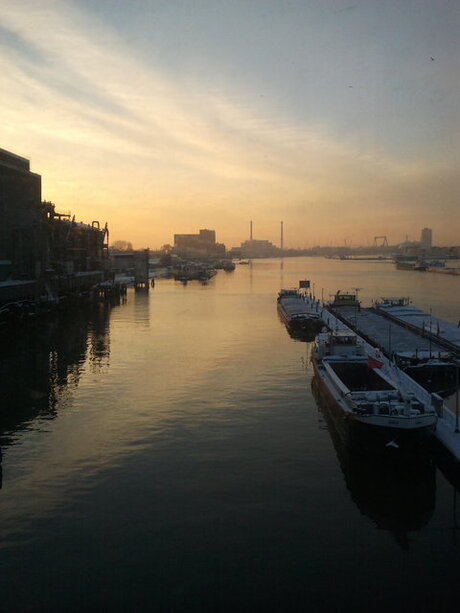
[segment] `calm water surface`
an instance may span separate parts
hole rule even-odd
[[[280,287],[295,286],[300,278],[312,279],[317,297],[358,286],[364,304],[384,295],[409,295],[416,305],[455,323],[460,317],[460,277],[394,270],[392,264],[298,258],[283,260],[260,260],[229,273],[221,272],[207,285],[160,280],[150,295],[130,293],[127,303],[110,309],[101,306],[86,313],[80,310],[11,342],[3,339],[4,355],[0,361],[1,393],[0,441],[3,452],[3,486],[0,492],[1,611],[267,611],[449,611],[457,609],[460,595],[460,483],[437,455],[419,466],[390,466],[356,457],[343,448],[313,396],[309,344],[292,340],[276,314],[276,293]]]

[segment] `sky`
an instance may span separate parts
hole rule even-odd
[[[111,241],[128,240],[137,248],[158,248],[173,241],[174,233],[197,233],[202,227],[216,230],[217,240],[232,248],[249,238],[249,222],[253,220],[253,238],[280,243],[280,220],[284,222],[284,246],[293,248],[319,245],[372,245],[376,236],[386,235],[390,244],[419,239],[422,227],[432,227],[435,245],[460,245],[460,102],[460,2],[454,0],[97,0],[4,0],[0,1],[0,147],[30,159],[32,170],[42,176],[42,198],[54,202],[58,211],[71,211],[78,221],[109,223]]]

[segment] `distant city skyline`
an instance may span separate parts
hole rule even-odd
[[[248,219],[254,219],[254,237],[280,244],[279,221],[284,220],[284,247],[303,248],[315,245],[372,245],[375,236],[387,235],[389,243],[402,243],[406,234],[417,241],[423,224],[433,230],[434,245],[460,244],[459,108],[460,84],[456,78],[460,61],[460,3],[425,0],[369,0],[350,3],[345,0],[265,0],[261,1],[185,0],[127,2],[80,0],[4,0],[0,7],[0,73],[1,101],[0,147],[31,160],[31,169],[42,176],[43,197],[80,219],[97,219],[110,224],[111,240],[129,240],[137,247],[159,248],[176,233],[193,233],[198,226],[214,228],[221,242],[235,247],[248,238]]]

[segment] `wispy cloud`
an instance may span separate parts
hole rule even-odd
[[[348,206],[351,213],[365,201],[369,207],[377,190],[398,204],[397,185],[410,186],[431,175],[423,161],[404,162],[375,151],[364,151],[349,143],[338,141],[326,126],[293,121],[276,111],[269,100],[256,99],[250,91],[235,91],[231,98],[198,82],[182,82],[161,71],[154,58],[148,62],[107,26],[86,15],[73,4],[48,0],[42,2],[5,0],[1,7],[0,86],[2,90],[2,145],[33,157],[35,170],[42,172],[50,193],[44,196],[64,199],[63,206],[67,208],[83,198],[84,192],[91,195],[91,203],[83,204],[83,212],[99,205],[117,222],[123,214],[120,205],[128,195],[133,205],[145,211],[144,224],[166,227],[165,205],[171,210],[170,228],[174,228],[180,213],[187,224],[202,224],[205,213],[214,224],[219,222],[212,209],[220,202],[233,201],[235,220],[245,216],[248,205],[256,211],[269,205],[275,216],[290,202],[306,201],[311,212],[311,224],[321,224],[329,203]],[[133,227],[129,229],[148,242],[145,231]],[[155,217],[155,201],[164,218]]]

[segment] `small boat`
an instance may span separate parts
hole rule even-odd
[[[414,271],[425,271],[427,270],[429,266],[428,262],[427,262],[423,260],[417,260],[413,267]]]
[[[394,262],[397,270],[414,270],[414,267],[419,259],[415,256],[407,255],[398,255],[394,257]]]
[[[374,302],[374,308],[378,310],[378,309],[382,309],[383,312],[386,309],[391,309],[394,307],[410,307],[411,302],[409,297],[401,297],[383,297],[379,300]]]
[[[317,302],[313,304],[305,302],[303,295],[296,289],[281,289],[278,294],[277,305],[278,303],[278,312],[286,325],[291,336],[300,340],[312,341],[316,335],[325,325],[320,316]]]
[[[224,260],[222,263],[222,269],[226,272],[231,272],[235,270],[235,264],[233,261],[229,260]]]
[[[185,283],[189,281],[196,280],[203,282],[207,282],[211,278],[216,275],[217,271],[213,268],[204,264],[190,262],[190,263],[178,266],[173,273],[174,279]]]
[[[339,430],[348,443],[374,451],[397,450],[414,452],[421,450],[434,432],[437,421],[437,412],[443,401],[435,394],[431,395],[431,403],[423,402],[404,382],[404,375],[396,368],[391,368],[386,364],[367,352],[365,342],[351,331],[333,331],[319,334],[316,339],[311,358],[319,390],[330,406]]]

